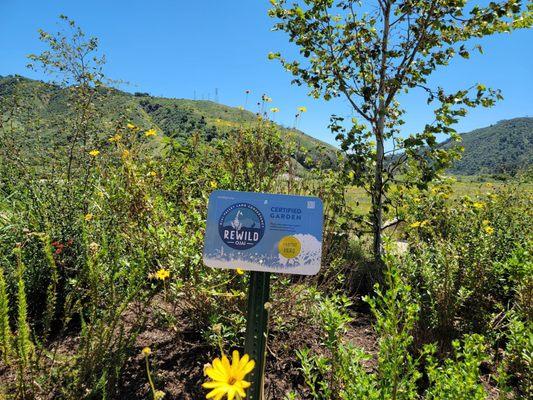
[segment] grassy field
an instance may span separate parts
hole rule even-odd
[[[458,176],[452,186],[453,193],[452,198],[459,198],[465,196],[475,196],[485,194],[491,192],[492,190],[504,187],[506,183],[501,181],[491,180],[481,181],[478,177]],[[358,209],[361,213],[365,213],[369,211],[371,206],[371,200],[365,190],[359,187],[351,187],[348,191],[347,196],[348,204]],[[533,191],[533,183],[525,183],[520,186],[525,190],[530,192]]]

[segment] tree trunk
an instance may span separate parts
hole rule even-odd
[[[382,228],[383,200],[383,173],[384,151],[383,135],[382,135],[384,127],[384,116],[379,117],[376,135],[376,160],[374,178],[374,187],[372,199],[373,223],[373,250],[376,269],[381,266],[383,245],[382,247]]]
[[[372,201],[373,213],[373,227],[374,241],[373,239],[374,260],[377,274],[381,271],[382,261],[382,235],[383,189],[384,138],[385,130],[385,120],[387,109],[387,105],[385,102],[385,83],[387,79],[387,59],[388,45],[390,30],[390,20],[391,4],[390,0],[382,4],[384,26],[382,39],[381,58],[380,75],[378,91],[379,104],[377,108],[377,120],[374,129],[374,133],[376,141],[376,160]]]

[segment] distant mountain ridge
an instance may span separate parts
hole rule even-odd
[[[101,88],[105,91],[104,104],[96,105],[104,115],[102,125],[115,120],[126,112],[128,120],[141,127],[155,127],[167,136],[183,141],[194,132],[198,132],[208,140],[221,136],[230,129],[257,121],[257,115],[250,111],[228,106],[210,101],[156,97],[145,93],[130,93],[111,88]],[[65,144],[66,138],[57,137],[58,127],[63,117],[69,114],[67,89],[54,84],[30,79],[19,75],[0,77],[0,102],[15,94],[28,103],[44,134],[45,140],[51,144]],[[310,156],[314,160],[326,158],[326,164],[335,165],[337,149],[296,129],[287,128],[278,124],[283,138],[290,136],[296,143],[298,150],[295,155],[296,160],[303,164],[305,159]],[[31,150],[33,138],[26,138],[26,146]]]
[[[461,134],[464,151],[462,158],[450,169],[450,173],[461,175],[500,174],[514,174],[520,170],[530,167],[533,163],[533,117],[521,117],[512,119],[500,121],[492,125]],[[445,142],[443,146],[450,146],[451,142]]]

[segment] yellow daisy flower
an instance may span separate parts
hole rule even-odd
[[[301,113],[303,113],[307,112],[307,108],[305,106],[301,106],[296,109]]]
[[[494,232],[494,228],[490,226],[486,226],[484,229],[487,234],[492,235]]]
[[[145,136],[147,137],[154,136],[157,134],[156,130],[152,128],[153,129],[150,129],[145,132]]]
[[[155,275],[156,279],[162,280],[163,281],[170,277],[170,271],[167,269],[159,269],[156,273]]]
[[[89,213],[84,216],[84,220],[87,221],[87,222],[92,220],[93,218],[93,214]]]
[[[92,149],[89,153],[89,155],[92,155],[90,156],[95,157],[99,155],[100,153],[100,151],[95,149],[93,151]]]
[[[242,275],[244,274],[244,270],[243,270],[239,268],[238,269],[237,267],[236,272],[238,275]]]
[[[166,394],[162,391],[160,390],[156,390],[154,393],[154,400],[160,400],[164,398]]]
[[[481,209],[483,208],[485,204],[482,202],[474,202],[473,205],[473,207],[477,209]]]
[[[207,389],[213,389],[206,395],[206,399],[222,400],[226,395],[228,400],[240,400],[246,397],[245,389],[249,388],[251,383],[244,380],[245,376],[253,370],[255,366],[255,362],[246,354],[240,359],[239,351],[233,351],[232,364],[224,354],[221,359],[215,358],[212,365],[205,368],[205,374],[213,380],[203,383],[202,386]]]
[[[142,350],[142,354],[145,356],[147,356],[151,354],[151,349],[148,347],[144,347]]]

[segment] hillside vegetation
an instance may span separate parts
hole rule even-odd
[[[460,175],[503,174],[512,174],[533,164],[533,118],[523,117],[500,121],[496,124],[469,132],[461,135],[464,152],[462,158],[455,162],[450,172]]]
[[[243,109],[231,107],[210,101],[154,97],[147,94],[137,92],[133,94],[107,87],[99,87],[94,106],[100,116],[99,124],[102,128],[102,139],[106,139],[104,131],[117,119],[131,122],[139,126],[154,128],[166,137],[175,139],[183,144],[192,134],[197,134],[207,141],[225,137],[229,131],[243,125],[249,125],[257,122],[258,114]],[[26,132],[20,134],[21,151],[26,151],[30,153],[41,152],[43,146],[49,150],[65,144],[68,140],[69,132],[64,132],[61,125],[66,118],[72,116],[72,108],[69,102],[69,92],[73,89],[18,76],[0,77],[0,104],[10,102],[15,99],[26,112],[23,119],[19,114],[18,120],[10,122],[25,127]],[[308,167],[315,164],[319,160],[324,165],[333,165],[336,161],[336,151],[333,147],[310,136],[296,129],[291,129],[279,126],[283,140],[293,142],[295,150],[293,156],[299,164]],[[39,121],[39,132],[29,131],[28,120]],[[262,104],[263,116],[268,113],[268,104]],[[9,111],[4,106],[3,115]]]

